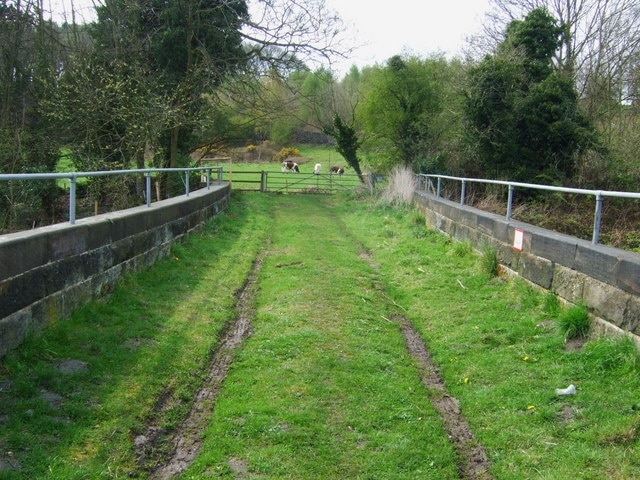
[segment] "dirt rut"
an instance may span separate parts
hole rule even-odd
[[[156,480],[170,479],[185,471],[195,459],[201,450],[202,444],[201,432],[205,429],[214,410],[216,399],[233,361],[235,353],[252,331],[251,323],[253,316],[253,301],[256,291],[256,281],[265,256],[264,252],[259,255],[254,264],[247,281],[244,286],[237,295],[236,307],[238,314],[237,319],[233,325],[228,329],[212,359],[207,377],[203,385],[197,393],[192,407],[188,416],[176,433],[172,442],[174,446],[172,456],[165,464],[158,466],[149,478]]]
[[[185,471],[196,458],[202,447],[201,433],[206,427],[215,408],[215,402],[232,363],[237,350],[251,333],[257,277],[266,255],[264,250],[255,261],[247,282],[237,295],[237,320],[228,330],[212,358],[207,379],[197,394],[189,415],[172,438],[173,451],[168,461],[156,467],[149,477],[154,480],[164,480],[173,478]],[[448,394],[445,384],[422,338],[410,321],[402,315],[398,314],[391,319],[400,326],[408,350],[419,369],[422,381],[427,389],[432,402],[442,418],[446,432],[458,455],[458,471],[462,480],[489,480],[493,478],[490,473],[490,463],[483,447],[477,441],[467,421],[460,410],[458,400]],[[151,424],[146,434],[139,437],[145,439],[159,436]],[[363,250],[360,256],[377,268],[373,263],[370,253]],[[378,285],[379,293],[388,299],[382,286]]]

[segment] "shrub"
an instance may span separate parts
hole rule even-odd
[[[453,247],[450,251],[450,254],[455,257],[463,258],[471,254],[473,250],[471,243],[467,241],[461,242],[455,241]]]
[[[291,147],[283,147],[274,157],[274,161],[280,162],[285,160],[290,157],[298,157],[302,156],[301,152],[299,149]]]

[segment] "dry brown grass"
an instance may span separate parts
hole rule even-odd
[[[399,166],[394,169],[389,176],[389,183],[382,193],[381,198],[382,201],[392,204],[410,204],[412,201],[414,193],[417,187],[415,176],[411,170],[411,169],[405,166]]]

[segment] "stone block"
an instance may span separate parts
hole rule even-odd
[[[68,225],[56,233],[51,232],[49,236],[49,261],[56,261],[74,255],[79,255],[87,251],[87,231],[86,227],[79,225]]]
[[[634,334],[635,335],[640,335],[640,298],[630,294],[627,304],[624,315],[624,320],[621,326],[624,330]]]
[[[625,291],[631,294],[640,296],[640,255],[633,253],[625,253],[619,257],[618,266],[616,274],[616,285]]]
[[[554,264],[550,261],[530,254],[522,253],[520,259],[517,270],[518,274],[534,284],[539,286],[544,289],[550,289],[552,284]]]
[[[530,244],[528,250],[531,254],[550,260],[569,268],[573,268],[575,263],[577,244],[577,239],[564,235],[558,234],[541,229],[532,228],[526,230],[530,237]]]
[[[621,328],[625,323],[625,313],[629,299],[629,295],[610,285],[590,278],[585,284],[583,301],[588,308],[594,312],[594,314]]]
[[[616,282],[619,250],[583,242],[576,243],[576,255],[575,268],[588,276],[614,286]]]
[[[588,277],[580,272],[561,265],[556,265],[554,269],[554,273],[551,290],[560,297],[574,304],[576,304],[582,301],[584,297],[585,284],[588,280]]]
[[[30,231],[26,232],[20,232],[3,235],[0,235],[0,271],[0,281],[23,273],[49,261],[49,257],[48,236],[46,232],[38,231]]]

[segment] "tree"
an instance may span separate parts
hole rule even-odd
[[[447,61],[440,57],[434,57],[425,60],[395,56],[389,59],[386,66],[372,68],[364,74],[364,98],[358,109],[358,116],[366,133],[366,138],[363,147],[385,159],[387,168],[397,164],[409,166],[416,171],[427,170],[433,171],[435,166],[441,159],[442,145],[441,141],[444,127],[443,116],[447,98],[446,91],[450,82]]]
[[[582,110],[597,130],[608,153],[583,156],[577,166],[581,181],[586,185],[597,184],[599,189],[608,183],[613,190],[637,183],[640,168],[636,162],[629,160],[635,157],[640,144],[635,131],[640,120],[633,110],[628,108],[634,101],[637,65],[640,54],[640,9],[637,0],[491,0],[492,10],[484,23],[485,29],[484,36],[476,39],[482,50],[488,51],[503,40],[504,27],[513,20],[536,8],[545,7],[558,19],[563,28],[561,47],[554,54],[553,67],[573,79]]]
[[[554,52],[554,67],[575,78],[578,91],[581,97],[593,72],[607,70],[613,79],[621,80],[630,66],[634,64],[640,45],[640,10],[635,0],[492,0],[492,11],[487,14],[487,19],[484,23],[484,36],[473,39],[484,52],[491,50],[504,40],[504,28],[514,20],[521,18],[534,9],[545,9],[558,20],[563,29],[560,48]]]
[[[354,126],[345,124],[340,115],[335,114],[332,127],[324,130],[327,134],[332,136],[336,142],[336,151],[341,154],[351,168],[353,168],[362,183],[365,183],[358,156],[358,150],[361,144],[359,140]]]
[[[595,135],[578,107],[578,97],[571,78],[563,72],[553,70],[551,64],[555,51],[559,47],[563,30],[546,10],[534,9],[521,21],[516,19],[507,27],[505,38],[496,51],[470,70],[466,112],[470,136],[487,174],[492,177],[526,181],[563,181],[573,174],[576,153],[596,146]]]
[[[26,0],[21,2],[0,0],[0,170],[4,173],[16,173],[50,171],[54,168],[57,159],[58,141],[56,136],[50,134],[49,126],[39,107],[39,102],[45,95],[44,86],[50,81],[62,59],[61,43],[61,30],[45,19],[39,2]],[[0,229],[18,227],[29,228],[51,220],[56,188],[53,182],[14,183],[0,182]]]
[[[301,65],[299,57],[332,56],[335,50],[339,19],[328,12],[322,0],[299,2],[295,0],[267,0],[258,4],[262,9],[251,19],[245,0],[108,0],[97,8],[98,19],[91,29],[96,46],[91,59],[86,59],[78,70],[83,76],[90,71],[102,71],[114,79],[124,73],[116,85],[136,85],[136,90],[151,98],[110,103],[118,111],[102,112],[107,116],[115,118],[136,117],[130,125],[144,126],[143,131],[148,133],[146,151],[155,151],[159,166],[174,166],[198,145],[210,142],[198,136],[210,132],[208,126],[224,116],[219,113],[233,103],[242,104],[249,89],[260,84],[260,77],[265,74],[275,79],[285,78],[286,72]],[[108,135],[121,141],[111,144],[124,145],[134,138],[138,146],[140,137],[127,129],[127,124],[121,124]],[[102,86],[103,79],[87,79],[89,85]],[[85,132],[79,130],[76,140],[86,138]],[[104,152],[98,149],[95,156],[102,157]],[[74,98],[67,98],[67,103],[74,104]],[[121,150],[141,151],[136,147]],[[110,122],[104,121],[102,125],[108,127]],[[66,75],[63,81],[74,76]]]
[[[328,7],[325,0],[263,0],[252,3],[252,15],[246,22],[242,31],[246,44],[251,46],[252,65],[259,71],[278,71],[286,78],[290,72],[306,67],[312,70],[331,64],[334,58],[346,58],[355,47],[345,44],[345,28],[339,15]]]
[[[105,5],[97,8],[98,21],[93,32],[103,48],[98,52],[108,65],[115,61],[134,63],[133,70],[154,81],[147,83],[155,88],[149,91],[166,102],[166,111],[171,112],[168,128],[160,138],[168,155],[167,165],[177,166],[179,152],[194,146],[189,137],[196,125],[203,94],[218,87],[226,77],[245,65],[247,56],[242,44],[241,28],[248,17],[247,4],[242,0],[168,0],[142,0],[135,2],[116,0],[107,0]]]

